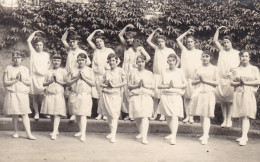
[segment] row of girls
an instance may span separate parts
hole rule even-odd
[[[248,51],[238,51],[233,49],[231,37],[225,35],[221,44],[218,40],[220,30],[227,27],[222,26],[217,29],[213,39],[216,46],[219,50],[218,65],[214,66],[210,62],[212,55],[210,51],[202,51],[194,47],[195,39],[192,35],[195,29],[190,29],[177,38],[177,42],[181,50],[181,59],[175,54],[174,50],[165,46],[165,37],[161,35],[152,43],[153,38],[157,32],[163,32],[160,28],[154,30],[148,38],[147,43],[155,50],[153,66],[153,73],[145,69],[145,65],[151,58],[142,46],[136,46],[133,32],[127,32],[128,28],[135,28],[129,23],[119,34],[120,41],[124,47],[124,58],[122,68],[118,67],[120,60],[111,48],[105,48],[103,37],[95,37],[95,44],[93,40],[97,32],[103,33],[103,30],[95,30],[87,39],[88,43],[94,50],[92,68],[88,67],[91,63],[87,53],[78,47],[79,36],[71,36],[68,44],[67,39],[68,33],[74,28],[68,28],[61,39],[64,45],[68,50],[66,69],[60,67],[62,57],[58,54],[53,55],[50,62],[50,55],[43,51],[43,42],[38,40],[33,47],[32,41],[37,33],[42,31],[36,31],[27,39],[30,52],[30,70],[21,65],[22,55],[19,51],[14,52],[12,56],[13,65],[7,66],[4,75],[4,85],[6,89],[4,111],[5,115],[12,115],[14,126],[14,139],[19,137],[17,124],[19,115],[21,115],[28,138],[32,140],[36,139],[31,133],[28,115],[31,111],[29,105],[29,93],[33,95],[34,119],[39,120],[39,106],[41,102],[41,114],[51,115],[51,120],[53,124],[53,131],[50,135],[54,141],[59,133],[58,129],[61,117],[67,115],[64,95],[65,89],[69,92],[68,102],[69,112],[79,125],[80,131],[74,135],[82,141],[86,141],[86,134],[87,116],[91,116],[92,97],[99,98],[98,111],[98,119],[106,116],[112,133],[106,136],[112,143],[116,142],[117,124],[121,111],[129,114],[129,118],[135,121],[139,134],[134,138],[141,139],[143,144],[148,144],[147,135],[149,124],[148,118],[156,118],[157,112],[166,118],[171,134],[165,137],[170,140],[170,144],[175,145],[179,118],[184,118],[183,105],[187,117],[182,121],[193,123],[193,116],[200,116],[203,134],[199,139],[203,145],[208,143],[210,126],[210,118],[213,118],[216,101],[220,101],[224,120],[221,127],[232,127],[231,117],[242,119],[242,137],[237,139],[240,145],[244,145],[248,142],[249,118],[254,119],[256,115],[256,103],[255,94],[260,81],[258,68],[249,64],[250,55]],[[182,44],[185,38],[186,46]],[[44,93],[44,100],[40,99]],[[177,67],[181,64],[181,68]]]

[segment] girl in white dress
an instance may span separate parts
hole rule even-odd
[[[50,66],[50,58],[49,54],[43,51],[43,41],[38,39],[35,44],[35,48],[33,47],[32,42],[33,39],[37,33],[44,33],[41,31],[36,31],[31,34],[27,40],[28,45],[30,53],[30,75],[32,80],[31,85],[30,93],[32,94],[33,102],[33,106],[35,113],[34,117],[37,121],[39,118],[39,108],[41,102],[42,104],[42,98],[44,91],[43,83],[45,78],[45,76]]]
[[[151,59],[149,55],[143,47],[139,45],[139,44],[135,38],[136,33],[134,32],[126,32],[128,28],[134,29],[133,28],[135,27],[131,24],[126,25],[119,34],[120,41],[124,48],[124,55],[123,68],[126,74],[126,75],[128,79],[130,74],[137,68],[136,61],[137,56],[142,55],[146,58],[146,64]],[[128,84],[124,87],[124,91],[123,106],[122,111],[125,113],[129,113],[129,90],[127,86]],[[126,120],[128,119],[128,115],[125,119]],[[125,38],[124,36],[125,34]]]
[[[218,40],[219,34],[219,30],[227,28],[224,26],[220,26],[217,30],[214,36],[213,40],[215,44],[219,51],[218,62],[217,66],[220,80],[219,86],[217,87],[217,91],[216,95],[217,99],[221,104],[221,107],[224,121],[221,125],[221,127],[232,127],[232,122],[231,118],[232,112],[232,105],[233,99],[234,89],[235,88],[230,85],[231,79],[231,74],[232,74],[231,70],[239,66],[239,51],[233,49],[232,45],[232,41],[230,36],[224,36],[223,39],[223,47]]]
[[[153,73],[145,69],[145,61],[146,63],[145,56],[141,55],[137,57],[136,64],[138,65],[138,69],[131,74],[129,78],[129,85],[128,85],[130,92],[129,108],[129,112],[130,118],[134,118],[139,133],[136,137],[136,139],[142,138],[142,143],[144,144],[148,144],[147,135],[149,126],[149,122],[148,117],[152,117],[153,109],[153,98],[152,100],[154,86],[154,82]]]
[[[114,53],[114,50],[110,48],[105,47],[104,40],[104,38],[100,36],[95,38],[95,43],[92,42],[92,40],[96,33],[104,33],[104,31],[99,29],[91,33],[87,39],[87,41],[91,48],[94,50],[92,64],[92,68],[94,72],[95,76],[95,87],[98,95],[93,97],[98,99],[101,94],[101,89],[100,85],[103,75],[104,74],[106,70],[110,69],[110,68],[107,62],[107,58],[110,53]],[[97,114],[99,115],[94,119],[99,120],[103,117],[102,116],[101,114]],[[101,108],[99,105],[97,111],[99,113]],[[107,119],[106,115],[105,117],[104,115],[103,119]]]
[[[69,76],[71,72],[78,69],[78,66],[77,57],[80,53],[84,53],[87,54],[87,52],[83,50],[79,47],[80,39],[81,39],[80,36],[76,35],[74,35],[70,36],[68,44],[67,39],[69,32],[69,31],[73,31],[75,29],[72,27],[70,27],[66,29],[65,32],[62,37],[61,40],[63,44],[67,50],[68,52],[67,57],[66,64],[65,68]],[[88,66],[92,63],[91,62],[88,56],[87,59],[86,66]],[[75,116],[73,114],[70,118],[71,123],[72,122],[75,120]]]
[[[80,139],[83,143],[86,139],[85,135],[86,131],[87,120],[86,116],[91,116],[92,104],[92,87],[96,85],[95,84],[94,74],[92,69],[86,66],[88,56],[84,53],[80,53],[77,58],[78,60],[78,69],[76,69],[71,72],[69,78],[70,76],[68,83],[67,81],[67,86],[71,86],[71,92],[69,96],[68,102],[69,108],[69,114],[71,115],[75,115],[77,123],[78,123],[80,130],[80,132],[79,132],[74,135],[75,137],[80,136],[82,137]]]
[[[193,93],[194,88],[192,85],[192,80],[194,79],[195,73],[196,68],[197,68],[202,65],[201,59],[202,53],[202,51],[198,49],[196,49],[195,44],[195,38],[192,36],[191,35],[194,31],[194,29],[192,28],[190,29],[181,35],[176,39],[177,43],[181,50],[181,69],[183,69],[187,81],[187,85],[185,93],[183,99],[184,97],[184,106],[186,117],[183,121],[184,123],[189,122],[192,124],[194,122],[193,118],[194,117],[189,114],[190,110],[190,100]],[[186,36],[186,46],[183,45],[182,41]]]
[[[176,54],[169,54],[168,59],[169,69],[165,70],[162,74],[162,81],[158,88],[161,89],[161,98],[159,104],[159,110],[160,114],[166,116],[166,119],[171,132],[172,133],[164,138],[167,139],[171,139],[171,144],[174,145],[176,144],[176,136],[178,128],[178,117],[183,118],[183,104],[182,95],[184,94],[186,85],[187,85],[186,79],[184,73],[181,69],[177,68],[178,60]]]
[[[250,55],[248,51],[241,51],[239,55],[240,55],[240,66],[238,67],[234,70],[231,85],[235,87],[235,91],[233,101],[233,106],[232,117],[235,118],[240,118],[242,130],[242,137],[235,140],[239,142],[239,145],[243,146],[247,144],[248,139],[247,135],[250,127],[250,123],[249,118],[254,119],[255,119],[257,110],[257,104],[255,95],[257,91],[258,87],[260,83],[260,79],[259,70],[256,66],[252,66],[249,61],[250,59]]]
[[[107,59],[110,66],[110,70],[107,70],[104,75],[101,83],[102,91],[102,95],[99,102],[99,105],[102,106],[101,113],[103,115],[107,116],[110,129],[111,133],[105,137],[110,138],[110,143],[115,143],[116,141],[116,136],[118,121],[120,114],[121,107],[122,103],[122,88],[126,85],[127,81],[126,80],[126,76],[124,70],[121,68],[117,67],[118,59],[117,55],[113,53],[112,53],[108,55]]]
[[[11,65],[7,66],[4,72],[3,79],[5,90],[4,108],[3,111],[4,115],[11,115],[13,124],[14,130],[13,138],[17,138],[19,137],[18,130],[18,123],[19,115],[23,116],[22,117],[23,124],[28,138],[32,140],[33,140],[37,139],[31,134],[30,125],[30,121],[28,115],[29,114],[31,113],[29,101],[29,96],[30,84],[31,84],[29,76],[29,71],[26,67],[21,65],[22,58],[22,54],[18,51],[15,51],[12,55],[12,57],[13,65]]]
[[[164,31],[160,28],[157,28],[157,29],[153,31],[149,37],[148,36],[147,42],[155,51],[154,57],[153,68],[153,72],[155,76],[155,87],[154,106],[154,112],[152,120],[156,119],[158,110],[158,101],[160,98],[160,93],[158,89],[158,83],[159,85],[161,78],[162,80],[162,73],[168,68],[167,59],[170,54],[175,54],[175,51],[171,48],[166,47],[166,38],[163,36],[161,36],[157,37],[157,42],[155,45],[152,41],[152,40],[154,36],[157,31],[161,32]],[[165,116],[161,114],[161,116],[159,120],[161,121],[165,120]],[[178,67],[179,65],[179,64],[175,66]],[[179,63],[179,61],[176,62]]]
[[[51,135],[51,139],[54,140],[57,138],[57,134],[59,134],[58,127],[59,129],[60,120],[61,116],[65,117],[67,115],[66,112],[66,107],[64,95],[64,86],[66,85],[67,79],[67,74],[66,70],[60,67],[62,58],[60,54],[54,54],[52,57],[52,69],[50,69],[45,78],[45,82],[43,84],[46,88],[44,97],[41,108],[41,113],[44,114],[51,115],[51,119],[53,124],[53,132],[49,135]]]
[[[216,101],[215,93],[216,91],[216,86],[218,85],[219,79],[218,81],[218,76],[217,67],[212,65],[210,62],[212,55],[210,51],[204,51],[202,55],[202,59],[203,65],[197,68],[196,71],[194,80],[192,82],[193,85],[195,85],[195,88],[192,95],[190,106],[190,114],[193,116],[200,116],[201,125],[203,129],[203,136],[199,138],[199,139],[203,145],[207,144],[208,142],[210,126],[210,118],[214,118],[214,113]]]

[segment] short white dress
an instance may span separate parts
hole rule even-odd
[[[47,87],[44,94],[44,98],[42,102],[41,111],[42,115],[43,114],[66,116],[66,107],[64,95],[64,86],[61,85],[55,82],[53,82]],[[51,80],[53,75],[55,75],[57,80],[59,81],[66,82],[67,80],[67,73],[65,69],[59,68],[57,69],[53,69],[48,72],[45,78],[45,81],[48,82]]]
[[[141,87],[141,88],[134,89],[130,91],[129,111],[129,117],[132,118],[136,118],[151,117],[153,112],[153,101],[152,97],[154,94],[153,90],[144,88],[145,87]],[[133,84],[137,84],[141,81],[139,80],[143,80],[144,83],[147,84],[154,86],[154,80],[153,73],[147,70],[141,71],[136,70],[136,71],[133,72],[130,77],[130,82]]]
[[[92,90],[92,86],[91,86],[81,79],[79,80],[71,86],[71,92],[69,96],[68,104],[69,108],[69,114],[71,115],[90,116],[91,116],[92,104],[92,96],[91,94]],[[84,77],[85,76],[88,79],[94,81],[94,74],[92,69],[86,66],[84,68],[80,70],[80,69],[73,70],[70,75],[71,78],[76,78],[78,75],[80,71]]]
[[[185,89],[186,88],[181,89],[177,88],[172,88],[168,89],[161,89],[161,99],[159,103],[159,113],[165,116],[175,116],[183,118],[184,115],[183,110],[183,103],[182,96],[184,95]],[[173,71],[171,70],[167,70],[163,73],[162,78],[162,84],[167,85],[169,85],[171,81],[172,80],[175,85],[179,85],[186,81],[184,74],[184,73],[181,69],[177,68]]]
[[[122,102],[122,93],[123,87],[121,88],[103,88],[102,90],[102,94],[99,101],[99,106],[98,113],[113,119],[118,119],[120,115]],[[115,69],[106,71],[103,77],[103,83],[107,82],[110,80],[113,84],[117,85],[123,82],[123,80],[126,80],[126,75],[123,69],[118,67]]]
[[[195,89],[191,99],[190,108],[190,115],[195,116],[214,117],[214,113],[216,101],[215,92],[216,94],[216,87],[204,83],[200,83],[195,86]],[[200,67],[196,70],[195,79],[198,79],[199,76],[203,76],[209,80],[219,81],[218,80],[218,76],[217,67],[212,65],[206,66],[208,67],[202,66]]]
[[[257,104],[255,95],[258,89],[258,86],[250,86],[242,85],[244,86],[239,86],[235,88],[235,90],[233,102],[233,111],[232,116],[233,118],[244,117],[248,117],[254,119],[255,119],[257,110]],[[234,78],[246,77],[245,78],[245,80],[248,81],[260,80],[259,69],[255,66],[250,65],[246,67],[244,67],[240,66],[234,70]]]
[[[217,88],[216,95],[218,103],[219,102],[225,102],[232,103],[233,101],[234,87],[233,87],[230,85],[232,73],[232,69],[236,68],[239,66],[240,62],[239,55],[239,51],[233,49],[230,51],[221,50],[219,53],[218,62],[217,66],[219,75],[219,85]]]
[[[11,86],[5,87],[5,94],[4,103],[3,114],[6,115],[20,115],[29,114],[31,113],[29,101],[29,95],[30,87],[27,86],[22,83],[22,82],[19,81]],[[18,73],[20,72],[24,78],[26,80],[30,80],[29,75],[29,69],[24,66],[15,67],[11,65],[10,65],[8,66],[7,66],[4,72],[7,76],[7,79],[8,81],[15,80]]]

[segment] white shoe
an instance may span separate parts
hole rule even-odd
[[[194,122],[193,118],[191,119],[190,117],[189,122],[191,124],[195,123]]]
[[[203,138],[209,138],[208,134],[207,136],[205,136],[204,135],[199,138],[199,139],[201,142]]]
[[[36,113],[34,117],[35,120],[39,120],[39,113]]]
[[[97,120],[101,120],[102,119],[102,115],[100,114],[94,119]]]
[[[103,120],[107,120],[107,116],[103,116]]]
[[[223,128],[227,126],[227,122],[225,121],[223,121],[223,123],[221,125],[222,129]]]
[[[176,138],[171,138],[170,144],[172,145],[176,145]]]
[[[142,144],[148,145],[146,144],[148,144],[148,140],[145,138],[142,139]]]
[[[69,122],[74,122],[76,118],[75,115],[72,115],[69,120],[71,121]]]
[[[82,137],[81,135],[80,141],[82,141],[82,142],[86,141],[86,138],[84,134]]]
[[[159,119],[159,121],[165,121],[165,117],[163,116],[162,115]]]
[[[28,139],[32,140],[36,140],[36,138],[32,135],[28,135],[28,137],[27,135]]]
[[[164,137],[164,139],[169,140],[167,139],[172,139],[173,135],[174,134],[170,134],[170,135]]]
[[[130,119],[129,116],[126,116],[124,119],[125,121]]]
[[[203,137],[201,140],[201,144],[204,145],[206,145],[208,142],[208,138],[210,137]]]
[[[228,128],[232,127],[232,121],[228,121],[226,125],[227,129]]]
[[[181,122],[186,123],[189,121],[189,118],[186,118]]]
[[[236,141],[239,142],[244,139],[241,137],[239,138],[237,138]],[[246,142],[248,142],[248,136],[246,139]]]
[[[19,138],[19,134],[17,133],[15,133],[11,136],[14,138]]]
[[[116,141],[116,138],[115,137],[111,137],[111,138],[110,142],[113,143],[117,142]]]
[[[74,137],[78,137],[81,136],[81,132],[77,132],[79,133],[74,134]]]
[[[52,136],[53,134],[53,132],[52,132],[48,135]],[[56,135],[59,135],[59,132],[57,132]]]
[[[141,139],[142,138],[142,134],[137,134],[139,135],[135,136],[135,139]]]
[[[239,142],[240,147],[241,146],[245,146],[247,144],[247,140],[245,139],[241,139]]]
[[[51,137],[52,141],[53,140],[57,139],[57,136],[54,132]]]
[[[107,135],[106,138],[111,139],[112,138],[112,134],[111,133]]]
[[[46,118],[49,119],[52,117],[49,115],[45,115]]]

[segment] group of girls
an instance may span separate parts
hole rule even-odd
[[[6,89],[4,108],[4,113],[13,116],[14,131],[13,138],[19,137],[17,124],[19,115],[21,115],[28,138],[32,140],[36,138],[31,134],[28,114],[31,113],[29,105],[29,90],[33,97],[33,105],[35,112],[34,119],[39,120],[39,106],[41,105],[41,114],[51,115],[51,120],[53,124],[53,131],[50,135],[52,140],[57,139],[60,118],[67,115],[66,102],[72,120],[76,120],[81,131],[73,136],[80,137],[80,141],[86,141],[86,136],[87,116],[91,116],[92,102],[92,97],[98,98],[98,119],[107,119],[111,133],[106,136],[112,143],[116,142],[116,136],[118,120],[122,111],[129,115],[124,119],[134,120],[138,129],[138,135],[134,138],[141,139],[143,144],[148,144],[147,136],[149,125],[149,120],[156,118],[157,113],[161,114],[160,120],[166,120],[171,132],[165,139],[169,139],[171,144],[175,145],[179,119],[184,117],[183,108],[187,117],[182,121],[193,123],[193,116],[199,116],[203,130],[203,136],[199,139],[203,145],[208,143],[210,124],[210,118],[214,117],[215,102],[220,101],[224,120],[221,127],[232,127],[231,117],[242,119],[242,137],[238,139],[239,145],[246,145],[248,139],[247,135],[249,130],[249,118],[254,119],[256,115],[256,101],[255,94],[260,83],[259,69],[249,64],[250,56],[248,51],[237,51],[233,49],[231,37],[223,36],[223,46],[218,40],[219,32],[224,26],[218,28],[213,39],[215,44],[219,50],[218,66],[211,65],[212,53],[209,51],[202,51],[195,48],[195,39],[192,35],[195,31],[191,28],[176,39],[181,51],[181,59],[177,56],[173,49],[166,47],[164,35],[158,36],[154,44],[152,40],[157,32],[162,33],[160,28],[154,30],[146,41],[154,50],[153,73],[145,69],[145,65],[152,58],[135,39],[135,33],[127,30],[135,27],[129,23],[119,34],[119,38],[124,49],[124,58],[122,68],[118,67],[120,61],[113,49],[105,47],[103,36],[95,36],[97,32],[102,34],[103,30],[96,30],[86,39],[90,46],[94,50],[92,64],[92,68],[88,67],[91,63],[87,53],[78,46],[80,36],[71,36],[68,44],[67,39],[70,30],[75,30],[71,27],[67,29],[61,39],[64,45],[68,50],[66,69],[60,67],[62,59],[61,55],[55,54],[50,58],[49,54],[43,51],[43,44],[42,40],[37,40],[33,48],[32,41],[39,31],[34,31],[27,40],[30,52],[30,71],[25,67],[21,65],[22,55],[18,50],[12,54],[13,65],[7,66],[4,75],[4,85]],[[64,93],[68,94],[67,103]],[[186,46],[182,43],[185,37]],[[177,67],[181,64],[181,68]]]

